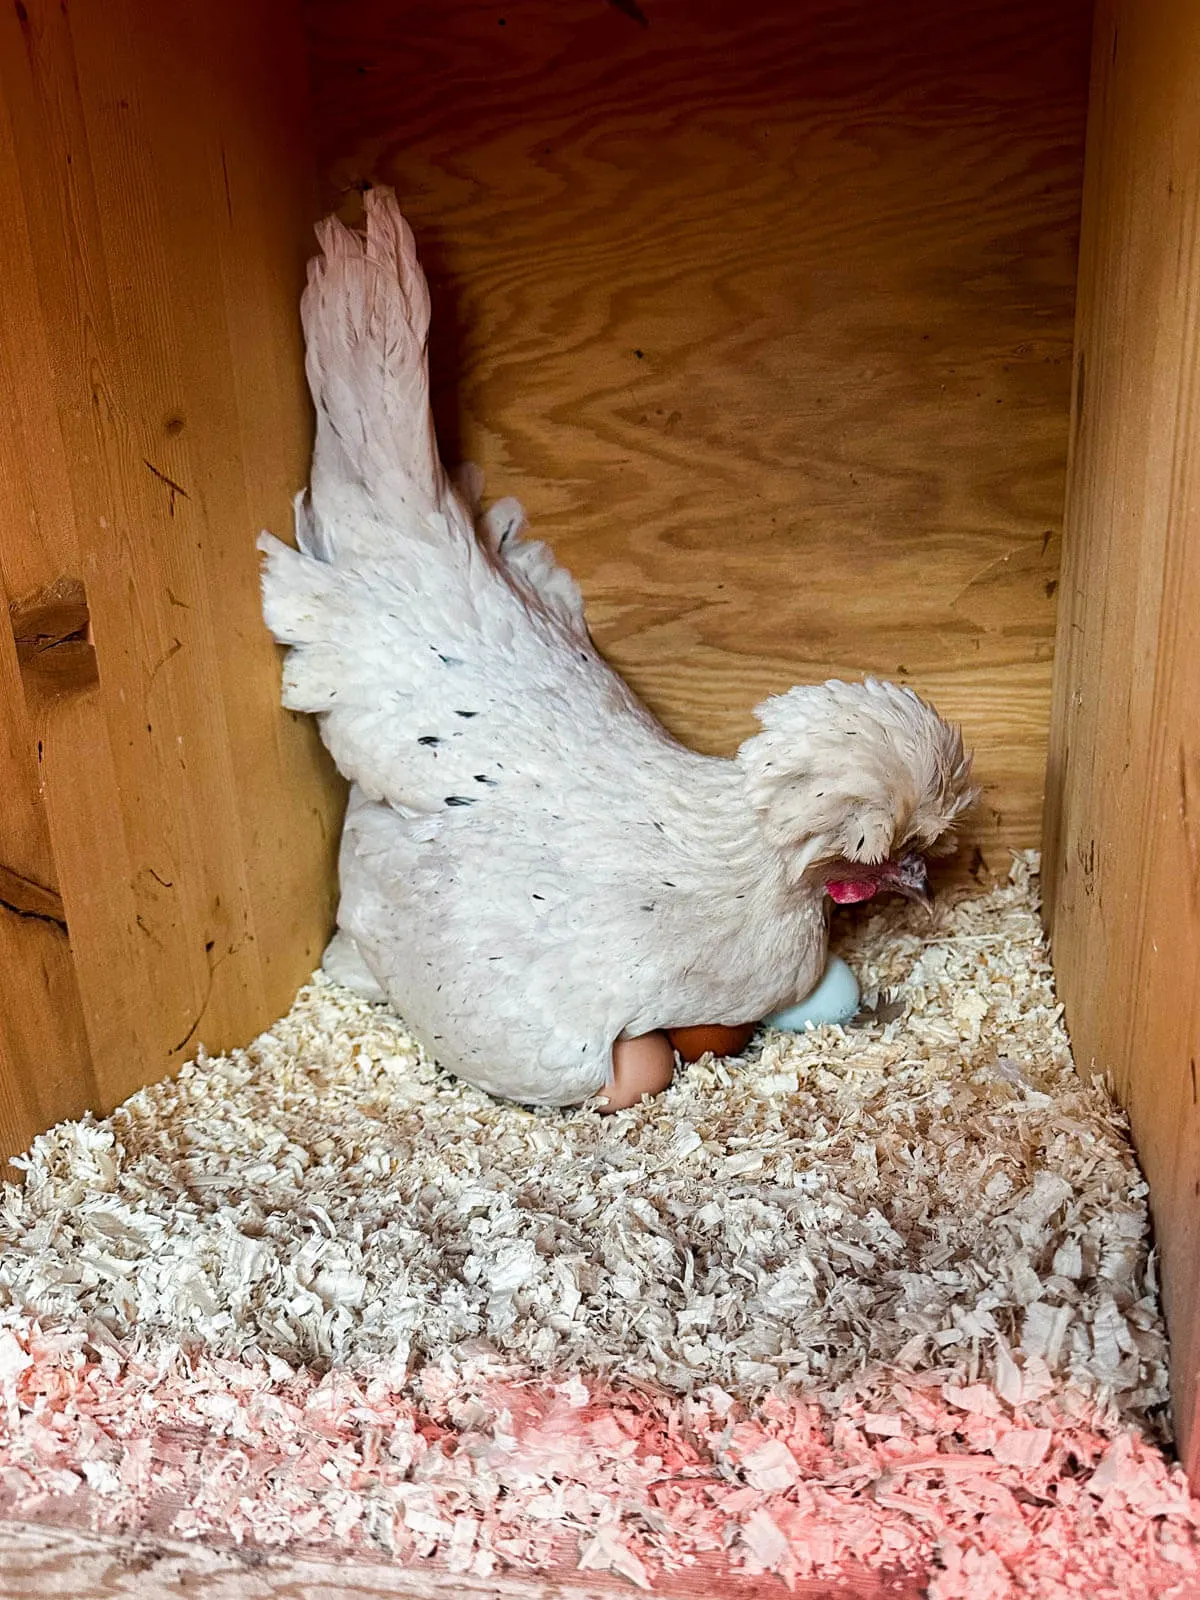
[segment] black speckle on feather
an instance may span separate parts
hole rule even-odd
[[[496,786],[496,781],[485,774],[474,774],[474,781],[483,785],[492,786]]]
[[[453,667],[458,667],[464,665],[463,659],[444,654],[439,651],[437,653],[440,661],[445,665]]]
[[[471,719],[478,715],[476,711],[457,709],[454,713],[461,718],[466,719]]]
[[[420,736],[417,741],[420,745],[428,747],[435,747],[441,742],[437,736],[429,735],[424,736]]]
[[[476,801],[471,797],[452,795],[445,798],[445,805],[450,807],[472,806]]]
[[[676,886],[675,883],[670,880],[662,880],[663,885],[670,888],[674,888]]]
[[[535,892],[531,892],[531,898],[538,901],[544,901],[545,897],[542,895]]]
[[[653,821],[653,827],[661,834],[665,834],[665,829],[663,824],[659,821]]]
[[[655,902],[650,902],[641,905],[640,909],[645,912],[653,912],[655,909]]]

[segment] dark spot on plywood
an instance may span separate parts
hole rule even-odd
[[[159,671],[170,660],[182,649],[182,643],[178,638],[174,638],[169,646],[151,670],[149,684],[152,687]]]
[[[233,218],[231,191],[226,153],[223,146],[220,151],[223,180],[223,184],[227,215],[232,224]]]
[[[636,0],[608,0],[609,4],[631,20],[643,27],[649,27],[649,19]]]
[[[195,1034],[205,1014],[212,995],[216,972],[223,962],[238,953],[245,941],[241,940],[222,953],[220,957],[208,963],[208,978],[205,994],[198,1008],[194,1019],[184,1036],[170,1049],[170,1054],[174,1055],[185,1048]],[[214,941],[209,940],[205,946],[206,954],[210,955],[214,947]]]
[[[146,458],[143,459],[144,464],[153,476],[168,489],[168,506],[169,516],[174,518],[176,498],[191,499],[186,490]]]
[[[1076,850],[1077,859],[1082,870],[1084,893],[1090,897],[1095,893],[1096,848],[1094,839],[1090,839],[1085,847],[1082,843],[1077,845]]]

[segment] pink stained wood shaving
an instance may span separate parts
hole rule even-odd
[[[689,1397],[587,1384],[579,1378],[525,1380],[488,1358],[429,1373],[420,1402],[402,1394],[387,1371],[325,1374],[183,1353],[180,1347],[96,1352],[83,1332],[50,1334],[30,1319],[10,1321],[0,1340],[6,1420],[0,1435],[0,1492],[7,1515],[32,1516],[64,1497],[82,1497],[96,1529],[145,1529],[156,1506],[177,1505],[164,1532],[211,1541],[434,1558],[453,1571],[486,1576],[501,1567],[545,1568],[568,1537],[584,1570],[616,1572],[641,1589],[713,1551],[726,1551],[731,1572],[774,1575],[790,1588],[800,1577],[837,1575],[849,1563],[927,1573],[932,1600],[1064,1599],[1086,1590],[1092,1600],[1161,1600],[1200,1584],[1200,1505],[1190,1497],[1181,1470],[1136,1431],[1054,1414],[1021,1415],[996,1398],[945,1385],[914,1386],[880,1370],[835,1410],[774,1392],[749,1407],[714,1389]]]

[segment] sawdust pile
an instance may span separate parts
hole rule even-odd
[[[761,1037],[741,1060],[696,1064],[659,1100],[613,1117],[498,1104],[425,1062],[399,1020],[318,979],[255,1045],[137,1094],[107,1120],[63,1125],[37,1140],[0,1207],[0,1507],[28,1514],[80,1494],[97,1526],[143,1529],[169,1504],[173,1534],[430,1558],[475,1576],[562,1560],[646,1586],[716,1551],[743,1574],[838,1575],[849,1561],[924,1573],[937,1600],[1185,1595],[1200,1579],[1197,1505],[1160,1448],[1168,1372],[1143,1185],[1121,1116],[1101,1086],[1074,1074],[1036,912],[1036,858],[1018,858],[1009,884],[923,912],[888,910],[849,926],[841,943],[876,1013],[857,1028]]]
[[[589,1385],[580,1379],[520,1381],[488,1357],[426,1367],[413,1395],[399,1394],[383,1374],[295,1373],[158,1347],[138,1358],[71,1334],[0,1330],[0,1395],[17,1421],[0,1439],[0,1498],[28,1514],[56,1499],[83,1497],[95,1528],[133,1528],[209,1541],[435,1561],[443,1570],[485,1579],[501,1569],[609,1572],[644,1590],[715,1555],[735,1577],[774,1574],[789,1586],[811,1575],[843,1576],[849,1563],[891,1577],[899,1570],[920,1574],[929,1600],[1077,1600],[1194,1600],[1200,1580],[1195,1508],[1179,1470],[1131,1428],[1110,1433],[1064,1419],[1049,1400],[1016,1417],[984,1386],[954,1387],[929,1374],[890,1385],[881,1375],[841,1400],[837,1413],[776,1392],[749,1408],[712,1384],[687,1397]]]
[[[698,1063],[660,1100],[614,1117],[498,1104],[427,1063],[396,1018],[318,980],[249,1051],[197,1064],[132,1098],[107,1121],[62,1125],[34,1144],[23,1189],[8,1188],[0,1217],[0,1303],[52,1323],[98,1322],[117,1338],[157,1330],[221,1354],[261,1353],[290,1363],[412,1363],[485,1347],[529,1369],[651,1381],[677,1393],[714,1381],[740,1397],[783,1380],[827,1394],[877,1362],[993,1383],[1004,1400],[1033,1399],[1057,1386],[1139,1419],[1166,1400],[1166,1351],[1148,1246],[1147,1196],[1114,1104],[1074,1074],[1035,908],[1032,859],[1020,859],[1007,886],[924,913],[888,910],[864,923],[843,948],[869,994],[892,993],[905,1009],[890,1023],[766,1038],[740,1061]]]

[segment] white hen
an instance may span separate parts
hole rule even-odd
[[[795,688],[757,708],[762,729],[730,760],[701,757],[674,741],[593,648],[576,585],[543,545],[523,540],[521,507],[506,500],[476,524],[476,486],[452,487],[439,462],[429,409],[426,346],[430,302],[410,231],[388,189],[367,194],[365,235],[326,219],[302,307],[317,430],[309,496],[296,507],[299,553],[264,534],[264,614],[274,637],[287,646],[284,705],[318,715],[324,740],[353,788],[342,840],[340,932],[326,959],[335,976],[386,996],[443,1066],[492,1092],[534,1104],[574,1104],[602,1088],[611,1075],[613,1042],[664,1028],[754,1020],[810,991],[826,961],[826,893],[845,900],[923,881],[916,853],[936,844],[972,797],[961,736],[910,691],[871,681]]]

